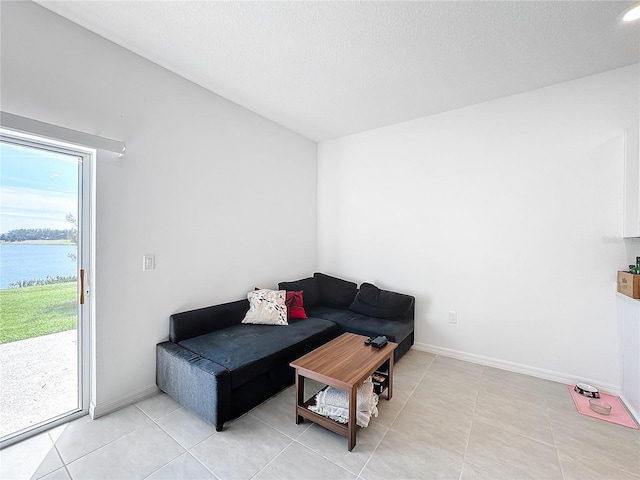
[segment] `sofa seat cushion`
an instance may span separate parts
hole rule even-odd
[[[182,341],[178,344],[198,354],[203,357],[224,367],[230,372],[232,389],[233,389],[279,365],[287,364],[337,336],[337,326],[327,320],[310,318],[303,320],[291,320],[288,326],[239,324]]]
[[[386,336],[388,340],[399,343],[407,337],[413,330],[413,321],[409,319],[389,321],[389,320],[362,315],[346,309],[337,309],[324,306],[320,306],[306,311],[309,318],[318,318],[331,321],[338,325],[340,332],[349,332],[370,337],[382,335]]]

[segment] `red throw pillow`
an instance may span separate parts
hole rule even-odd
[[[285,303],[287,307],[288,315],[288,319],[306,319],[308,318],[305,311],[303,307],[303,291],[287,291],[286,296]]]

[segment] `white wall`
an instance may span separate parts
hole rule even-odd
[[[640,420],[640,301],[632,299],[622,294],[617,294],[618,319],[620,327],[622,362],[622,382],[621,395],[626,405],[633,414],[636,419]]]
[[[95,293],[96,307],[96,382],[93,401],[103,412],[152,389],[155,384],[155,344],[168,336],[168,317],[172,312],[240,299],[255,286],[274,287],[278,281],[294,279],[312,273],[316,265],[316,144],[217,96],[81,28],[30,2],[1,2],[1,106],[4,111],[119,140],[128,145],[125,159],[100,161],[97,170],[97,260]],[[142,254],[156,254],[156,271],[141,272]]]
[[[381,286],[414,294],[417,298],[416,341],[421,348],[560,380],[583,379],[616,391],[620,388],[620,350],[616,316],[616,270],[627,265],[627,251],[622,236],[623,130],[638,119],[638,64],[625,68],[425,118],[321,143],[318,152],[318,269],[360,281],[371,281]],[[448,311],[457,311],[459,324],[448,324]]]

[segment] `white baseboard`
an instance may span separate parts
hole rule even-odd
[[[96,405],[94,402],[90,402],[89,413],[92,419],[95,419],[113,412],[120,409],[138,402],[153,395],[154,395],[160,391],[158,387],[154,384],[122,397],[118,399]]]
[[[573,384],[581,382],[596,386],[600,390],[616,395],[620,395],[622,387],[593,379],[581,378],[562,372],[553,371],[498,359],[428,344],[417,342],[413,346],[414,349],[470,362],[513,372],[532,376],[543,379],[566,384]]]

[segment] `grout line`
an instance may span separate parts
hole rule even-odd
[[[219,477],[209,468],[202,462],[193,454],[189,451],[185,453],[190,456],[192,458],[199,464],[203,466],[209,473],[211,473],[216,480],[220,480],[220,477]]]
[[[190,451],[192,450],[188,450],[186,453],[188,454],[214,476],[215,479],[220,479],[213,471],[198,458],[195,454]],[[194,448],[202,443],[207,440],[206,439],[193,446],[192,448]]]
[[[185,450],[175,457],[169,460],[165,463],[142,478],[145,479],[154,474],[174,461],[186,453],[189,453],[189,451],[179,440],[175,438],[161,425],[156,421],[185,407],[179,407],[161,416],[156,419],[153,418],[136,403],[135,402],[134,406],[154,424],[164,432],[168,437],[182,448]],[[203,441],[207,439],[201,440]]]
[[[198,442],[191,447],[190,448],[183,444],[162,425],[155,421],[156,420],[151,419],[155,424],[159,428],[165,433],[169,436],[169,438],[175,442],[187,452],[191,449],[210,438],[218,432],[215,431]],[[158,418],[163,418],[167,415]]]
[[[477,392],[473,407],[472,419],[471,424],[467,438],[467,441],[465,446],[460,473],[459,480],[462,480],[462,477],[466,460],[468,447],[470,442],[470,439],[474,424],[478,400],[480,392],[480,385]],[[484,372],[485,366],[483,365],[481,377],[484,377]]]
[[[174,412],[183,408],[185,407],[180,406],[177,408],[154,419],[143,409],[136,403],[132,405],[134,406],[142,413],[153,422],[157,424],[157,420],[158,420],[167,416]]]
[[[311,427],[312,423],[310,423],[294,437],[294,436],[281,430],[276,426],[272,425],[265,420],[258,417],[251,413],[254,409],[259,407],[255,407],[247,413],[253,418],[260,421],[266,425],[272,428],[278,432],[294,440],[298,438],[303,434]]]
[[[70,473],[67,467],[67,465],[64,461],[59,450],[58,449],[55,442],[50,434],[50,431],[47,431],[47,435],[52,442],[54,448],[62,464],[62,468],[64,468],[69,478],[71,479],[73,478]],[[53,471],[57,471],[59,469],[57,469]],[[54,472],[50,472],[48,473],[52,473]]]
[[[92,450],[69,462],[68,464],[63,461],[65,468],[69,465],[85,457],[114,443],[120,439],[124,437],[137,431],[139,429],[135,427],[135,429],[128,431],[99,447]],[[144,411],[137,406],[137,403],[130,406],[135,406],[146,416],[155,424],[154,420],[149,417]],[[110,413],[100,418],[106,418],[107,416],[117,412],[110,412]],[[68,470],[67,468],[67,472],[70,478],[72,478]],[[120,411],[129,407],[125,407],[119,410]],[[176,443],[180,445],[177,441]],[[95,420],[91,420],[92,422]]]
[[[220,432],[216,432],[211,435],[193,445],[191,448],[187,449],[184,449],[188,452],[192,452],[190,451],[203,443],[208,440],[215,435],[219,433]]]
[[[386,431],[381,438],[374,448],[371,454],[363,466],[357,476],[360,477],[368,464],[373,457],[378,448],[388,433],[392,428],[393,424],[402,412],[422,381],[423,381],[426,375],[428,370],[435,360],[435,356],[429,364],[429,366],[424,369],[422,374],[411,392],[399,411],[391,422],[389,427],[386,427]],[[394,367],[394,377],[395,375],[395,365]]]
[[[290,443],[288,444],[277,454],[268,462],[253,475],[249,478],[254,478],[258,475],[277,459],[286,450],[296,441],[292,439]]]
[[[392,429],[393,425],[408,403],[411,399],[413,395],[422,381],[423,381],[427,373],[428,369],[425,369],[420,378],[409,394],[406,401],[405,401],[400,409],[396,415],[391,422],[390,426],[387,428]]]
[[[562,464],[562,462],[560,458],[560,453],[557,447],[556,445],[555,447],[555,437],[554,440],[554,448],[556,453],[556,457],[558,462],[558,464],[562,478],[565,479],[566,477]]]
[[[85,457],[92,454],[109,445],[110,445],[119,439],[133,432],[132,430],[131,432],[127,432],[112,440],[98,447],[83,454],[77,458],[74,459],[67,463],[63,461],[63,465],[64,463],[65,467],[80,460]]]
[[[560,456],[560,452],[556,440],[556,436],[554,432],[554,428],[549,413],[551,410],[546,393],[544,393],[543,398],[545,406],[545,413],[552,439],[553,446],[555,450],[559,468],[563,479],[566,477]]]
[[[315,450],[311,447],[303,444],[297,440],[293,442],[296,443],[302,447],[316,454],[338,467],[343,470],[344,470],[349,473],[354,475],[359,476],[358,474],[343,466],[337,463],[333,460],[322,453]],[[345,437],[344,440],[348,440]],[[322,428],[324,427],[319,427]]]
[[[167,416],[183,408],[182,406],[170,412],[155,419],[151,418],[149,414],[136,404],[134,404],[143,414],[171,438],[175,442],[184,449],[184,452],[166,463],[143,478],[147,478],[166,466],[184,454],[188,454],[208,471],[218,480],[218,476],[192,454],[190,450],[204,442],[210,438],[218,432],[213,433],[195,444],[190,448],[188,448],[184,445],[162,426],[156,421]]]
[[[367,459],[357,475],[359,479],[369,463],[371,459],[374,455],[380,445],[390,430],[390,428],[385,426],[386,430],[377,443],[373,449],[371,453]]]
[[[148,474],[142,477],[143,480],[154,474],[166,466],[174,460],[176,459],[174,459],[162,465]],[[177,456],[176,458],[178,458]]]
[[[428,366],[426,366],[425,370],[425,374],[431,367],[435,361],[438,356],[439,355],[434,355],[430,362]]]

